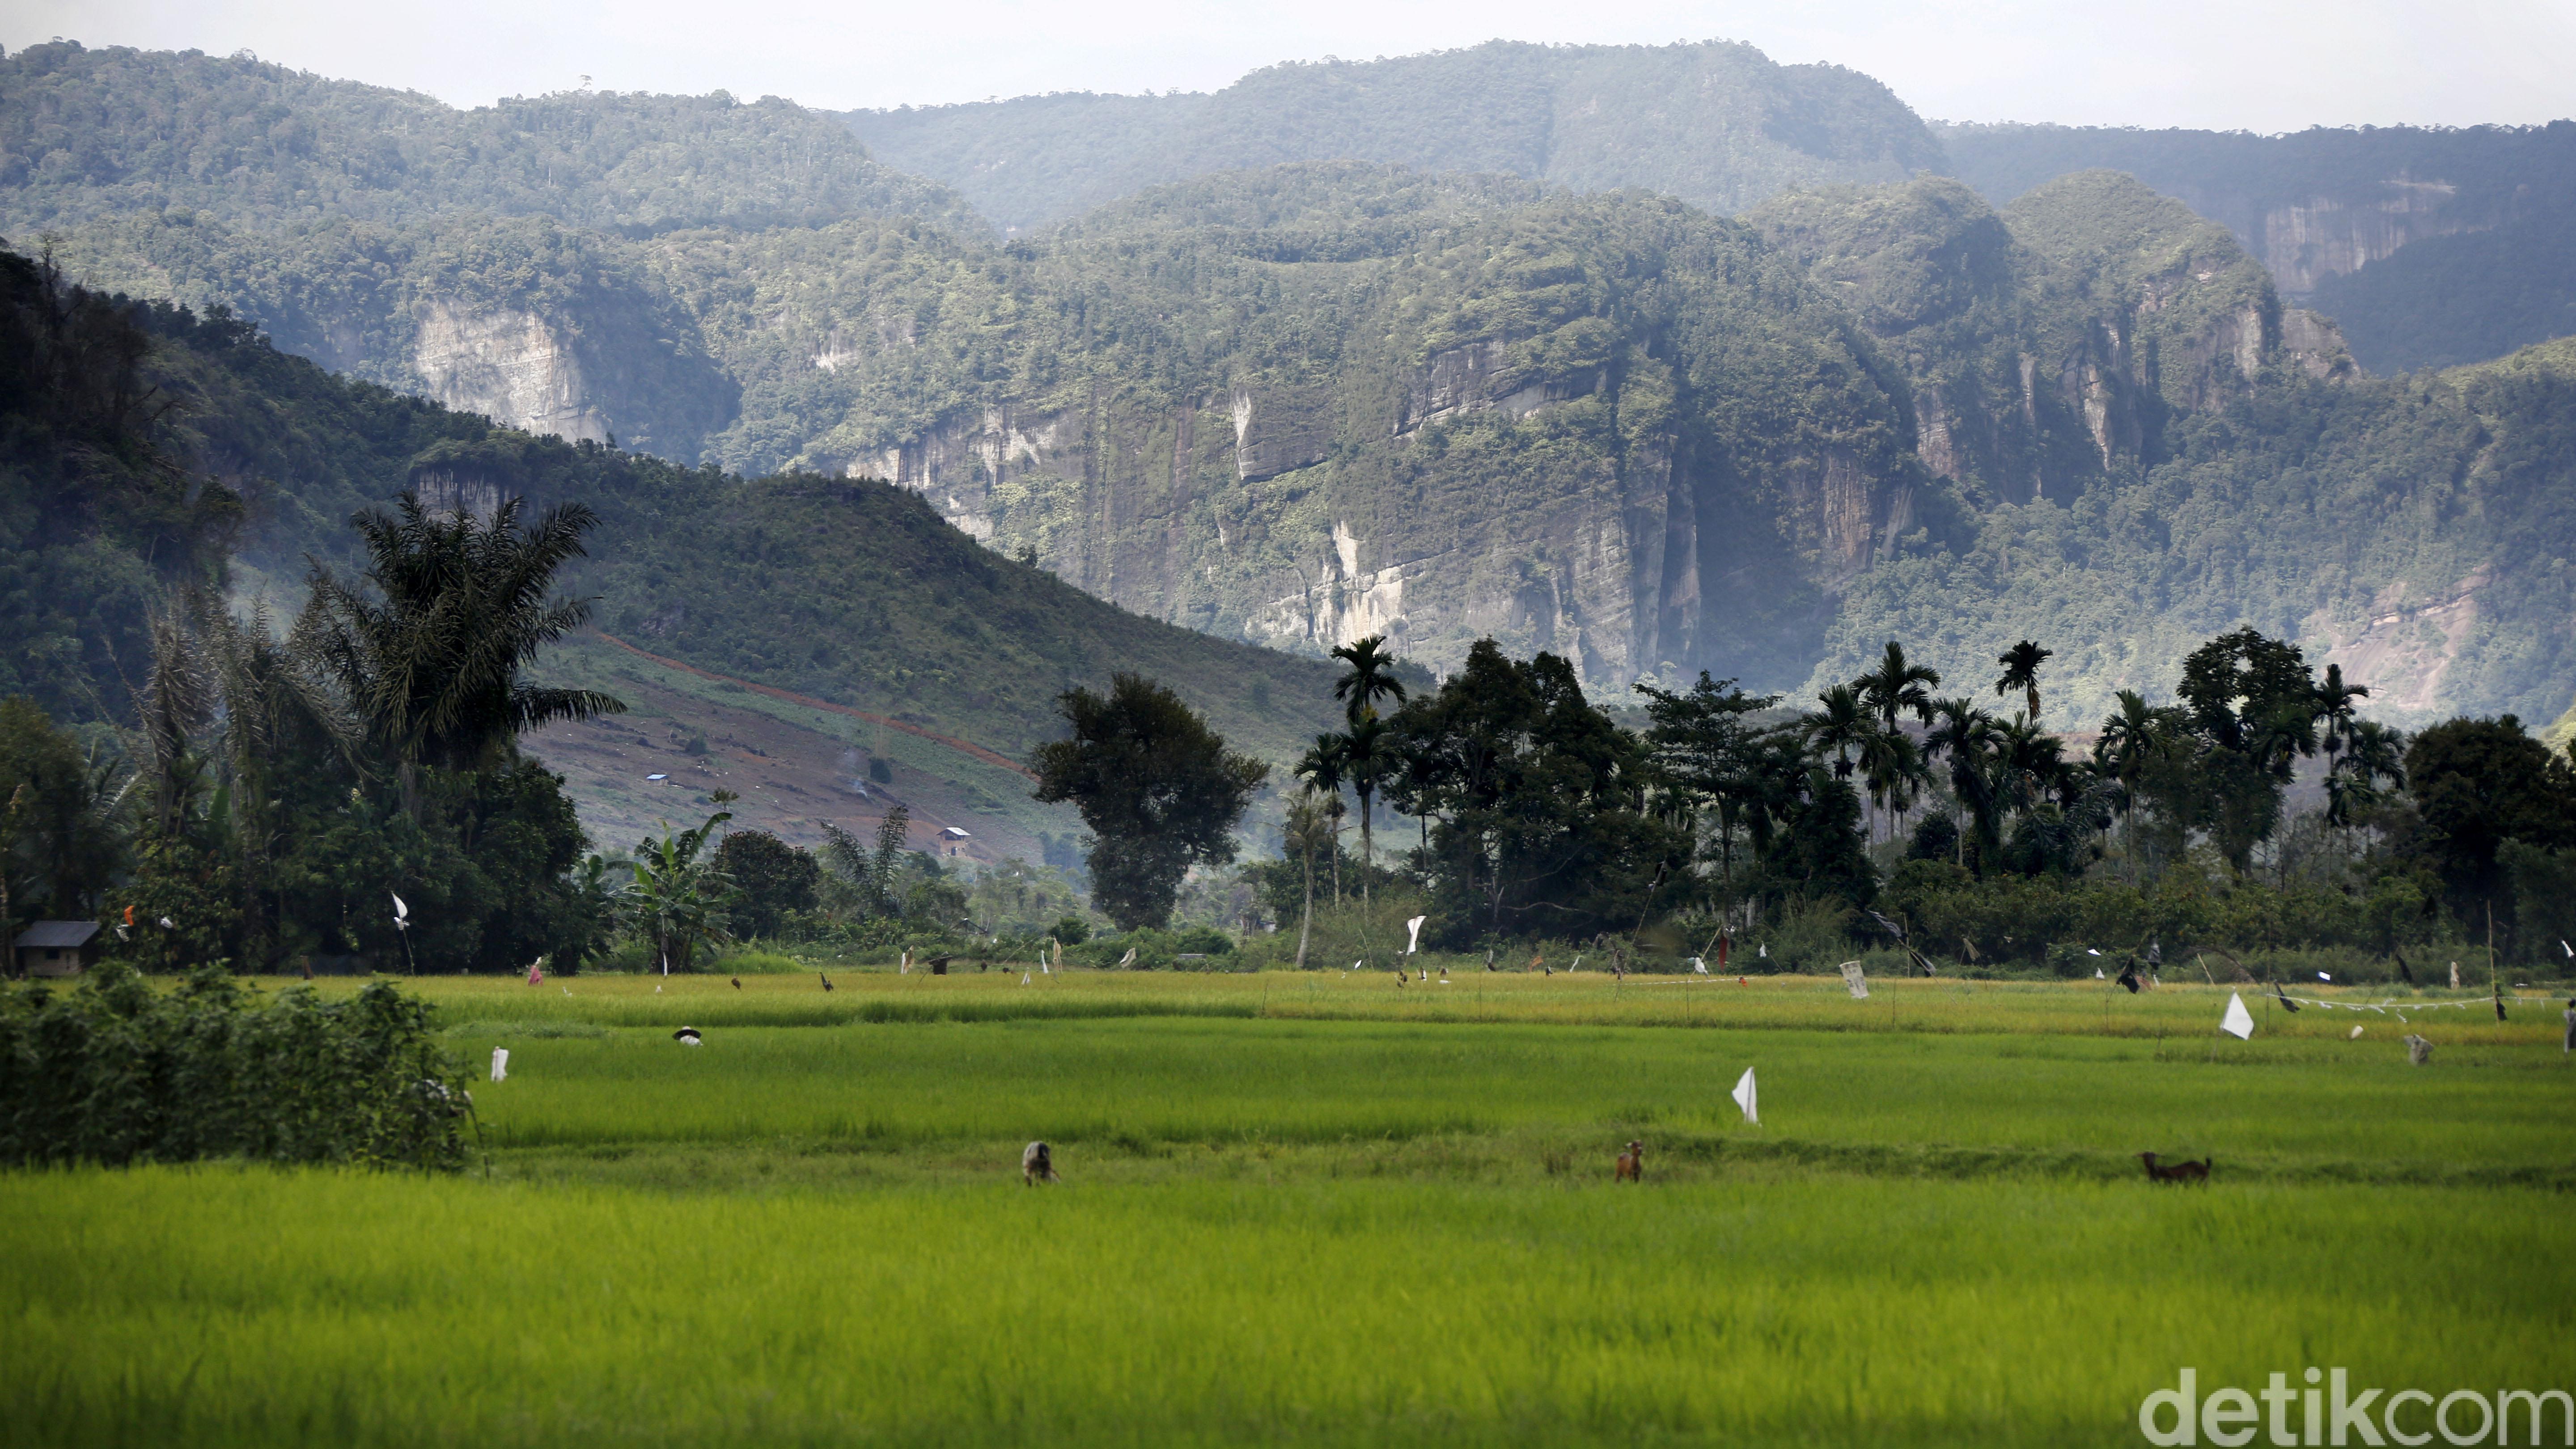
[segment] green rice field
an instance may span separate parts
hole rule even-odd
[[[1836,978],[1691,979],[1469,973],[1397,988],[1388,973],[1020,976],[1017,970],[939,977],[839,971],[828,994],[811,975],[425,982],[453,1049],[479,1066],[507,1047],[509,1079],[475,1087],[484,1153],[461,1178],[207,1167],[0,1174],[0,1424],[24,1444],[2140,1444],[2139,1401],[2191,1366],[2205,1387],[2330,1366],[2384,1389],[2576,1389],[2576,1072],[2558,1046],[2561,998],[2432,1010],[2451,995],[2318,990],[2345,1009],[2257,1010],[2251,1042],[2216,1034],[2227,988],[2169,986],[2134,998],[2093,983],[1884,982],[1855,1002]],[[2149,1184],[2138,1151],[2215,1161],[2207,1186]],[[1051,1142],[1063,1182],[1029,1191],[1017,1163],[1031,1137]],[[1647,1144],[1643,1184],[1613,1184],[1611,1157],[1630,1138]],[[1748,1066],[1761,1084],[1758,1126],[1727,1095]],[[2408,1065],[2407,1031],[2436,1043],[2429,1066]]]

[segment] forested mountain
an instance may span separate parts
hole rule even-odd
[[[2570,479],[2555,443],[2572,405],[2554,362],[2385,382],[2360,375],[2331,324],[2294,305],[2229,229],[2113,171],[2059,176],[1997,211],[1968,186],[1935,176],[1784,192],[1727,218],[1654,192],[1585,190],[1612,175],[1540,176],[1505,147],[1478,173],[1335,160],[1220,171],[1133,194],[1006,243],[903,190],[782,189],[692,214],[603,201],[602,162],[503,207],[469,156],[417,185],[412,206],[283,222],[261,209],[305,163],[245,147],[219,171],[171,163],[7,189],[2,215],[62,218],[57,254],[76,276],[238,309],[288,350],[548,434],[651,451],[652,509],[768,560],[757,587],[786,598],[843,596],[834,549],[724,532],[777,497],[691,468],[890,480],[978,542],[1157,620],[1310,653],[1377,631],[1432,669],[1455,669],[1477,638],[1570,656],[1595,690],[1709,670],[1767,690],[1843,679],[1895,634],[1944,671],[1973,676],[2016,638],[2049,639],[2068,721],[2098,717],[2119,687],[2161,688],[2188,647],[2243,622],[2345,661],[2385,713],[2508,709],[2547,719],[2566,707]],[[1615,52],[1504,46],[1374,66],[1282,67],[1226,104],[1328,84],[1337,101],[1278,105],[1356,136],[1444,95],[1500,105],[1508,76],[1677,74],[1770,118],[1694,154],[1780,159],[1872,110],[1853,99],[1804,132],[1765,107],[1793,73],[1726,46]],[[819,620],[676,567],[644,572],[620,599],[692,662],[827,693],[879,664],[813,655]],[[173,87],[313,83],[249,63],[51,48],[10,58],[0,106],[11,136],[31,134],[57,73],[129,64]],[[530,105],[609,106],[630,138],[752,111],[795,133],[831,122],[788,108],[569,96]],[[1026,703],[941,685],[941,717]],[[1144,127],[1153,106],[1104,109]]]
[[[1943,163],[1921,120],[1880,83],[1835,65],[1777,65],[1748,44],[1717,42],[1663,46],[1547,46],[1496,41],[1466,49],[1392,59],[1285,64],[1262,69],[1213,94],[1151,96],[1047,95],[984,103],[845,113],[849,124],[886,162],[951,184],[1007,234],[1062,220],[1144,188],[1222,171],[1305,161],[1369,160],[1433,171],[1495,172],[1578,190],[1650,188],[1723,213],[1742,209],[1788,187],[1836,182],[1892,181]]]
[[[2338,319],[2359,362],[2381,373],[2489,359],[2548,338],[2576,334],[2576,121],[2524,127],[2314,129],[2287,135],[2025,125],[1936,126],[1950,170],[1999,206],[2058,176],[2095,167],[2124,171],[2227,226],[2268,266],[2283,292]]]
[[[148,654],[148,614],[174,586],[221,583],[239,566],[293,594],[310,556],[345,565],[354,546],[350,514],[415,489],[434,506],[488,511],[505,497],[588,504],[601,520],[565,585],[594,601],[599,626],[709,668],[949,731],[1017,758],[1052,732],[1055,694],[1140,668],[1189,688],[1205,713],[1246,746],[1285,758],[1302,745],[1306,721],[1329,710],[1329,673],[1321,665],[1208,637],[1123,612],[1027,566],[975,546],[914,497],[877,482],[790,476],[752,481],[578,442],[535,437],[326,371],[275,349],[240,322],[53,285],[36,262],[0,254],[0,579],[0,695],[27,694],[62,719],[120,715]]]

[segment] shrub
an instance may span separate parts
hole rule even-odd
[[[465,1070],[432,1037],[429,1005],[384,982],[370,983],[346,1001],[326,1001],[305,987],[267,998],[215,969],[200,970],[175,992],[156,991],[132,970],[110,962],[68,994],[35,985],[0,994],[0,1164],[177,1162],[229,1156],[278,1163],[358,1163],[454,1171],[464,1162],[463,1120],[472,1107]]]

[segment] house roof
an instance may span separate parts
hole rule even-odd
[[[34,922],[15,939],[15,948],[71,949],[83,946],[99,931],[99,924],[94,921],[64,921],[49,920]]]
[[[941,832],[943,837],[951,839],[963,839],[970,838],[969,832],[959,827],[952,826],[944,828]]]

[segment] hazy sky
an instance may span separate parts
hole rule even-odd
[[[1620,43],[1722,38],[1752,41],[1780,62],[1831,61],[1877,76],[1928,118],[2288,130],[2312,124],[2533,122],[2576,115],[2576,0],[2152,0],[1595,0],[1322,0],[1254,5],[1084,0],[849,0],[451,0],[352,4],[345,0],[0,0],[0,41],[13,49],[59,35],[89,44],[236,51],[328,75],[425,91],[464,106],[591,83],[603,89],[776,94],[832,109],[971,100],[1049,90],[1210,90],[1276,60],[1409,54],[1496,39]]]

